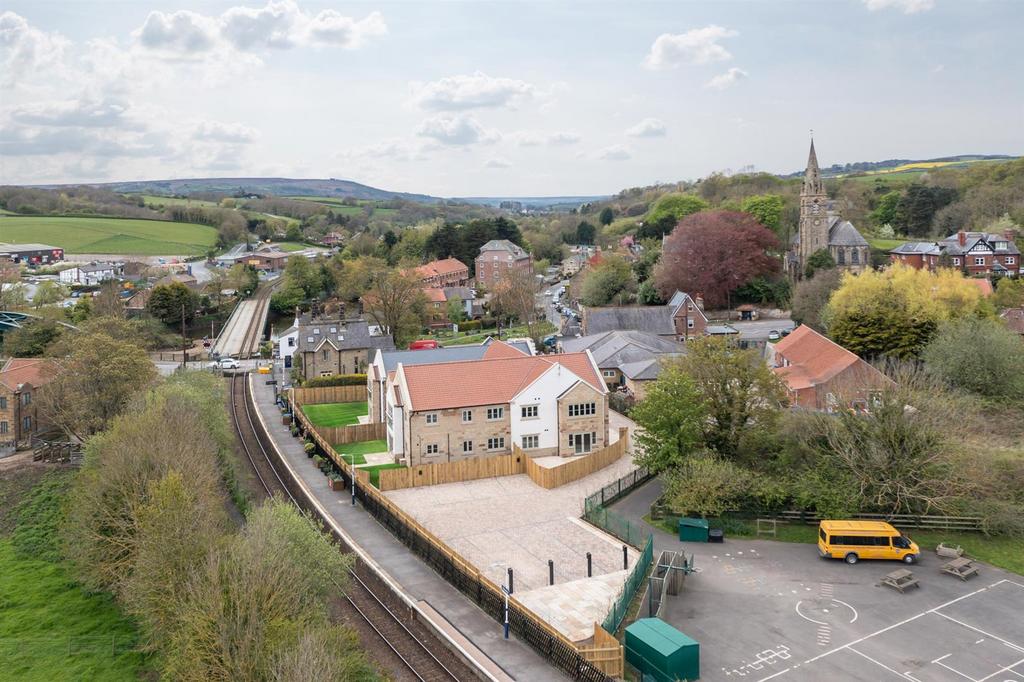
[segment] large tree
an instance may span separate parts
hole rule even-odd
[[[57,340],[66,329],[53,320],[45,319],[34,319],[26,322],[18,329],[7,331],[3,336],[3,354],[9,357],[34,357],[42,355],[50,344]]]
[[[527,325],[529,335],[534,338],[538,337],[538,323],[541,318],[537,312],[537,297],[540,292],[539,281],[531,270],[520,268],[513,268],[505,271],[491,289],[491,297],[488,304],[490,312],[498,318],[517,319],[521,323]]]
[[[732,291],[758,277],[769,277],[780,270],[780,259],[771,253],[779,248],[779,242],[774,234],[748,214],[728,211],[705,211],[685,217],[665,241],[662,256],[655,270],[655,283],[663,297],[667,298],[676,290],[702,294],[709,308],[725,307]]]
[[[583,304],[589,306],[603,306],[614,302],[619,304],[628,303],[631,296],[636,290],[636,282],[630,266],[623,258],[615,255],[610,255],[603,258],[600,263],[585,272],[581,288],[580,299]]]
[[[370,271],[369,276],[370,288],[363,297],[364,309],[371,319],[383,329],[385,333],[390,334],[399,347],[416,335],[422,326],[425,314],[426,300],[422,290],[422,283],[418,277],[410,271],[391,268],[386,266]]]
[[[173,282],[169,284],[155,286],[146,305],[148,312],[154,317],[169,325],[181,324],[183,318],[187,322],[193,319],[199,304],[199,299],[198,295],[181,282]]]
[[[742,201],[740,207],[742,211],[751,215],[761,224],[770,229],[782,239],[781,224],[782,214],[784,205],[782,197],[774,194],[748,196]]]
[[[686,374],[678,364],[670,364],[663,369],[658,378],[647,391],[644,398],[633,408],[630,415],[640,428],[634,433],[638,448],[637,463],[646,466],[656,473],[670,471],[682,466],[686,459],[702,447],[702,426],[706,417],[704,399],[691,377]]]
[[[826,307],[832,292],[839,287],[842,275],[841,271],[834,268],[817,271],[812,278],[800,280],[796,285],[793,292],[791,310],[791,318],[798,323],[806,325],[823,334],[826,330],[822,317],[822,313]]]
[[[1024,341],[999,321],[969,319],[944,323],[922,353],[926,368],[949,384],[983,396],[1000,399],[1013,400],[1024,399]]]

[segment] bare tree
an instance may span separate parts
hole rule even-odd
[[[492,288],[489,308],[494,316],[510,319],[516,319],[527,326],[529,335],[535,339],[539,334],[538,330],[537,297],[540,292],[540,284],[531,269],[512,268],[504,272]]]
[[[414,337],[422,326],[425,312],[426,300],[422,290],[422,282],[413,273],[384,266],[375,268],[369,274],[370,289],[363,297],[364,310],[384,331],[392,336],[398,346]]]

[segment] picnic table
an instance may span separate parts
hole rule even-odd
[[[965,582],[971,576],[979,574],[979,569],[970,558],[962,557],[958,557],[948,562],[941,567],[942,572],[948,573],[957,577]]]
[[[914,576],[911,570],[903,569],[898,569],[887,574],[882,580],[882,584],[888,586],[892,587],[902,593],[908,588],[912,586],[920,588],[919,582]]]

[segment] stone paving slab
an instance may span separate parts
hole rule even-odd
[[[595,623],[603,623],[629,572],[621,570],[591,579],[585,578],[532,590],[516,596],[521,602],[546,620],[571,640],[577,642],[586,641],[593,636]]]

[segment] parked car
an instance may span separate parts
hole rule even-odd
[[[240,368],[240,364],[237,359],[229,357],[224,357],[209,364],[209,369],[215,369],[226,370],[230,369],[232,370]]]
[[[771,330],[768,335],[768,339],[771,340],[779,340],[781,337],[780,332],[777,330]]]

